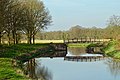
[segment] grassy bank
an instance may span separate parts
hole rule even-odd
[[[70,47],[86,47],[90,45],[90,43],[71,43],[66,46]]]
[[[45,47],[49,44],[18,44],[16,45],[9,45],[11,46],[5,45],[1,45],[0,48],[0,80],[26,80],[26,77],[22,75],[21,74],[21,70],[16,67],[13,68],[12,63],[12,58],[13,58],[19,55],[26,53],[28,53],[34,50]]]
[[[26,80],[27,78],[21,74],[19,69],[12,66],[12,62],[11,64],[12,60],[9,58],[0,58],[0,80]]]
[[[116,59],[120,59],[120,50],[119,45],[120,47],[119,41],[113,40],[114,41],[110,41],[102,50],[106,56],[108,56]]]
[[[49,44],[17,44],[15,45],[9,45],[11,46],[6,45],[2,45],[0,48],[0,57],[7,58],[12,58],[19,55],[24,53],[28,53],[39,48],[45,47]]]

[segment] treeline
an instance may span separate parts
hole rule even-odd
[[[78,25],[74,26],[67,31],[54,31],[48,32],[44,32],[40,35],[36,37],[39,39],[43,39],[50,40],[54,39],[56,40],[63,39],[67,39],[82,38],[102,38],[100,39],[107,38],[116,39],[120,39],[120,16],[117,16],[113,15],[113,17],[112,15],[108,21],[108,24],[106,28],[99,28],[95,27],[89,28],[85,28]]]
[[[89,28],[82,27],[78,25],[72,27],[67,31],[53,31],[47,32],[41,31],[46,28],[48,24],[49,26],[52,21],[51,22],[51,17],[49,13],[48,9],[45,8],[45,6],[41,0],[0,0],[0,44],[5,42],[6,41],[10,44],[12,43],[17,44],[22,40],[26,40],[27,38],[27,42],[30,44],[35,43],[35,39],[46,40],[58,40],[65,39],[82,38],[106,38],[119,39],[120,37],[120,16],[114,16],[116,15],[111,16],[108,22],[108,24],[106,28],[99,28],[95,27]]]
[[[9,44],[12,43],[16,44],[19,43],[19,39],[20,40],[22,35],[23,35],[27,36],[27,40],[29,44],[34,43],[35,41],[35,35],[42,29],[47,28],[45,27],[51,23],[51,15],[50,17],[49,12],[45,7],[42,1],[40,0],[0,0],[0,43],[0,45],[2,41],[1,40],[4,40],[4,37],[6,41],[7,40]]]
[[[120,37],[120,27],[117,26],[113,27],[108,27],[103,29],[101,28],[97,28],[95,27],[91,28],[87,28],[81,27],[77,25],[77,26],[72,27],[70,30],[66,31],[54,31],[41,33],[43,34],[39,36],[39,39],[49,39],[47,40],[51,39],[49,40],[55,39],[59,40],[60,39],[67,39],[82,38],[99,38],[103,39],[104,38],[119,39]]]
[[[76,26],[75,26],[71,28],[67,31],[56,31],[46,32],[42,33],[41,37],[40,35],[41,39],[49,39],[47,40],[51,39],[49,40],[55,39],[56,40],[63,39],[67,39],[82,38],[87,38],[85,37],[94,38],[102,38],[103,37],[103,33],[104,29],[96,28],[97,27],[91,28],[85,28],[78,25]],[[53,36],[50,36],[51,35]]]

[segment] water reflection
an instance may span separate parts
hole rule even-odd
[[[52,80],[52,74],[48,69],[48,68],[42,65],[41,64],[39,61],[40,60],[36,60],[37,65],[36,68],[36,75],[38,79],[43,80]]]
[[[53,80],[120,80],[120,75],[115,76],[117,77],[111,76],[111,75],[106,64],[105,65],[106,60],[103,60],[95,62],[82,62],[64,61],[63,58],[52,58],[54,59],[46,58],[40,58],[39,61],[40,61],[42,65],[46,66],[50,69],[48,70],[51,70],[53,75]]]
[[[24,64],[24,73],[30,77],[34,80],[81,80],[79,79],[84,80],[120,80],[120,61],[118,61],[111,59],[101,58],[103,57],[99,54],[90,54],[86,53],[86,49],[84,48],[69,48],[68,54],[66,56],[66,51],[56,52],[52,55],[47,55],[39,59],[34,59],[30,60]],[[118,78],[115,78],[108,74],[110,74],[110,73],[116,77]],[[72,58],[67,58],[70,57],[71,57],[72,55]],[[77,63],[75,62],[72,61],[77,61]],[[50,59],[50,57],[52,58],[54,59]],[[109,68],[109,72],[108,70]],[[52,70],[52,74],[51,72]]]
[[[52,58],[57,57],[65,57],[67,53],[67,51],[54,51],[56,52],[52,52],[47,54],[42,54],[42,55],[37,57],[37,58],[44,57],[48,57]]]
[[[52,75],[50,71],[49,72],[48,68],[40,64],[39,61],[35,60],[36,59],[32,59],[30,60],[24,64],[23,69],[24,67],[24,74],[25,74],[30,78],[34,80],[52,80]]]
[[[99,61],[104,59],[104,56],[100,54],[97,54],[87,53],[87,49],[83,47],[79,47],[77,48],[68,48],[69,52],[68,53],[64,58],[64,60],[71,61],[84,62],[88,62]]]
[[[110,72],[113,76],[120,76],[120,60],[117,60],[109,58],[104,58],[100,57],[96,58],[97,57],[90,58],[92,57],[86,58],[87,57],[83,58],[85,57],[79,58],[75,58],[78,56],[85,55],[85,56],[90,55],[92,54],[87,54],[86,51],[87,51],[86,48],[69,48],[68,51],[69,49],[69,53],[66,55],[71,57],[72,58],[66,57],[65,56],[64,60],[72,61],[81,62],[90,62],[104,60],[106,59],[105,64],[107,64]],[[98,48],[96,48],[93,50],[97,52],[98,51],[99,53],[100,49],[101,48],[96,47]],[[96,54],[91,55],[93,56]],[[99,54],[96,55],[99,56]],[[75,56],[76,56],[76,57],[72,57]]]
[[[108,58],[106,62],[106,64],[107,64],[112,75],[116,77],[116,76],[120,75],[120,60],[116,60],[114,59]]]

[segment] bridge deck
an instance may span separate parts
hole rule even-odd
[[[100,42],[107,42],[111,40],[112,39],[98,39],[86,38],[81,38],[79,39],[75,38],[77,39],[72,39],[64,40],[64,43],[87,43]]]

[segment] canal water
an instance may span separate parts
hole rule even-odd
[[[45,57],[47,58],[36,58],[36,62],[37,66],[35,68],[35,73],[37,78],[40,79],[40,78],[44,80],[120,80],[120,62],[118,61],[113,60],[109,58],[100,59],[100,60],[84,61],[76,61],[72,60],[74,61],[65,60],[64,57],[56,58],[49,58]],[[87,54],[85,49],[83,48],[69,48],[68,50],[68,54],[66,55],[87,55],[85,54],[90,55],[88,54]],[[92,55],[94,55],[93,53]]]

